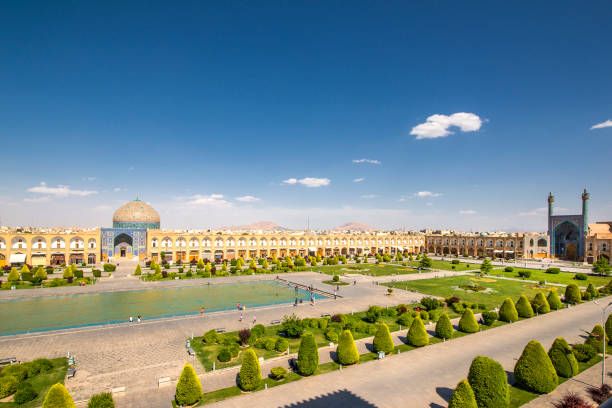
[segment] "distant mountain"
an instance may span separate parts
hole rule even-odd
[[[245,225],[233,226],[222,227],[221,230],[244,231],[250,230],[273,231],[280,231],[287,230],[287,228],[281,226],[276,223],[269,221],[260,221],[249,224]]]
[[[370,231],[374,230],[374,228],[366,224],[357,222],[350,222],[339,226],[333,229],[335,231]]]

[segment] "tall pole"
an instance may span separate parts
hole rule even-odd
[[[548,233],[550,246],[549,251],[549,255],[552,259],[555,255],[554,250],[555,246],[554,237],[554,232],[552,226],[553,207],[554,203],[554,197],[550,191],[547,202],[548,200]]]
[[[601,377],[602,387],[605,383],[606,371],[605,367],[606,359],[606,354],[607,344],[605,326],[607,314],[606,313],[608,308],[612,305],[611,301],[607,306],[601,307],[602,313],[601,322],[601,326],[604,332],[602,342],[602,356],[603,354],[602,367]],[[600,304],[597,300],[593,302],[598,305]]]

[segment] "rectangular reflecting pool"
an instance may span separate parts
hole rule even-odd
[[[129,291],[106,292],[87,294],[66,295],[0,300],[0,336],[125,322],[132,316],[136,319],[139,314],[146,320],[198,314],[202,306],[207,312],[227,310],[236,310],[237,303],[245,304],[247,312],[254,307],[295,302],[296,297],[307,303],[310,299],[310,293],[276,281],[253,281],[255,282],[202,285],[185,287],[163,288]],[[315,293],[313,298],[320,299],[325,297]],[[254,314],[248,313],[249,319]]]

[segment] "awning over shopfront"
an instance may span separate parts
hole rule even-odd
[[[24,264],[26,259],[26,255],[24,254],[11,254],[9,260],[10,263],[13,264]]]
[[[46,264],[46,256],[43,254],[34,254],[31,256],[31,260],[32,266],[45,266]]]

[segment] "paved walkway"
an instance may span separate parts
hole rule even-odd
[[[172,319],[145,321],[139,324],[128,324],[76,329],[47,333],[0,337],[0,347],[3,355],[14,356],[21,360],[29,360],[40,357],[54,357],[65,356],[68,350],[77,357],[78,371],[76,377],[67,381],[67,388],[76,399],[85,399],[93,394],[110,388],[123,386],[127,387],[126,397],[135,396],[138,403],[150,407],[166,405],[155,405],[155,391],[158,377],[177,378],[185,362],[193,362],[198,373],[203,373],[202,366],[185,352],[184,341],[193,334],[200,335],[211,328],[224,327],[230,332],[249,325],[238,321],[238,312],[209,313],[205,317],[191,316]],[[424,295],[399,291],[391,296],[386,296],[386,288],[362,280],[356,284],[340,288],[340,294],[347,297],[336,300],[331,299],[319,301],[313,306],[304,304],[295,309],[292,305],[278,305],[269,307],[249,309],[245,317],[247,323],[255,313],[259,322],[267,324],[288,314],[295,312],[302,317],[318,317],[324,313],[346,313],[363,310],[374,304],[384,306],[417,301]],[[296,273],[282,276],[297,282],[313,285],[318,288],[329,289],[333,287],[320,283],[330,276],[313,273]],[[266,279],[274,279],[274,275],[255,275],[230,278],[230,282]],[[153,404],[142,396],[150,394],[153,399]],[[123,406],[136,407],[136,403]],[[193,284],[202,280],[188,281]]]
[[[404,353],[382,360],[352,367],[319,376],[308,378],[264,391],[226,400],[213,405],[220,407],[238,407],[251,406],[282,407],[303,401],[320,399],[323,404],[326,397],[344,389],[378,407],[394,407],[405,406],[408,400],[413,407],[444,407],[457,382],[466,377],[472,359],[478,355],[487,355],[499,361],[508,372],[512,371],[518,357],[529,340],[538,339],[547,349],[557,336],[563,336],[570,342],[582,341],[582,330],[588,330],[599,321],[601,311],[597,305],[590,302],[575,307],[529,319],[513,324]]]

